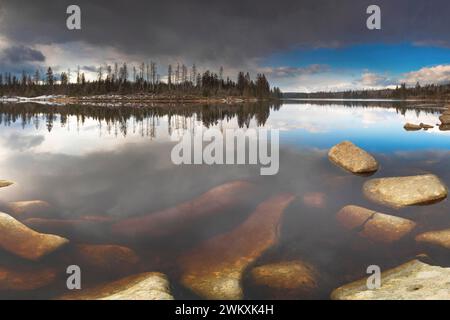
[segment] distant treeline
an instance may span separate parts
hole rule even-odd
[[[283,98],[311,98],[316,99],[320,98],[343,99],[431,99],[450,100],[450,84],[437,85],[433,84],[421,86],[418,82],[415,87],[407,87],[406,84],[402,84],[394,89],[368,90],[353,90],[338,92],[325,92],[303,93],[283,93]]]
[[[88,82],[84,73],[80,72],[80,67],[74,74],[76,81],[72,81],[72,74],[71,70],[55,75],[50,66],[44,75],[38,70],[32,75],[25,72],[19,77],[10,73],[0,73],[0,96],[24,96],[28,97],[46,95],[86,96],[112,94],[124,95],[137,94],[173,95],[183,96],[220,97],[232,96],[262,98],[280,98],[282,94],[279,88],[271,88],[264,74],[257,74],[256,79],[252,80],[249,73],[239,72],[236,82],[227,77],[226,80],[223,75],[223,68],[221,67],[219,73],[215,73],[208,70],[202,73],[197,72],[197,68],[194,64],[190,70],[184,65],[174,67],[169,65],[167,71],[167,77],[165,81],[161,81],[160,76],[157,72],[157,65],[153,62],[149,64],[142,63],[138,68],[134,67],[130,70],[126,63],[119,66],[116,62],[115,66],[106,65],[97,69],[97,80]]]

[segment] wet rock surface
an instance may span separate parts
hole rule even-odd
[[[331,148],[328,154],[329,159],[334,163],[343,168],[353,173],[370,173],[374,172],[378,170],[378,164],[374,157],[362,149],[358,147],[352,143],[348,141],[344,141],[336,145]]]
[[[130,276],[129,276],[119,280],[97,286],[92,288],[82,289],[74,293],[61,296],[59,299],[64,300],[173,300],[173,297],[170,291],[170,285],[166,275],[156,272],[148,272]]]
[[[386,214],[373,211],[359,206],[350,205],[341,209],[336,216],[337,220],[341,226],[347,229],[356,231],[359,236],[363,237],[375,242],[384,243],[392,243],[397,241],[408,235],[416,226],[416,223],[410,220]]]
[[[446,187],[438,177],[432,174],[427,174],[425,175],[372,179],[366,182],[363,187],[363,191],[366,197],[375,202],[394,207],[401,207],[405,206],[432,203],[446,198],[448,192]]]
[[[312,297],[319,286],[319,274],[311,264],[298,260],[293,261],[285,261],[258,266],[254,268],[250,271],[250,280],[252,285],[258,288],[258,292],[262,292],[263,298],[274,299],[298,299]]]
[[[381,287],[378,289],[367,289],[367,278],[348,284],[338,288],[332,292],[331,298],[335,300],[450,300],[450,268],[445,268],[424,263],[416,259],[392,269],[386,271],[381,274]]]
[[[20,257],[31,260],[38,260],[67,244],[69,241],[66,239],[56,235],[39,233],[29,228],[9,215],[0,212],[0,247],[3,249]]]
[[[450,249],[450,229],[443,229],[445,230],[430,231],[422,233],[416,236],[415,240],[419,243],[428,244],[447,249]]]
[[[11,290],[14,291],[24,291],[35,290],[49,285],[54,282],[57,277],[57,273],[55,269],[37,267],[24,269],[22,268],[15,268],[0,266],[0,290],[5,291]]]
[[[295,198],[292,194],[283,194],[268,199],[260,204],[250,216],[239,226],[227,233],[211,238],[180,257],[179,264],[182,271],[181,283],[199,296],[208,299],[242,299],[244,295],[241,283],[244,270],[265,251],[277,243],[280,222],[285,210]]]
[[[91,274],[114,276],[129,274],[135,270],[140,260],[134,250],[123,246],[115,245],[103,245],[81,244],[77,244],[65,253],[64,259],[67,265],[72,264],[76,264]]]

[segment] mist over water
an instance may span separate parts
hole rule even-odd
[[[324,280],[317,298],[328,299],[332,288],[364,276],[367,265],[376,264],[384,269],[406,261],[420,252],[411,238],[389,247],[363,242],[350,232],[339,229],[334,216],[344,205],[353,204],[417,221],[420,230],[441,229],[450,226],[449,204],[447,200],[428,206],[418,206],[395,210],[380,206],[364,198],[361,187],[367,178],[345,172],[328,161],[327,152],[330,147],[344,140],[349,140],[373,154],[380,164],[380,169],[373,177],[403,176],[430,172],[439,176],[446,185],[450,186],[450,131],[441,131],[436,127],[427,131],[407,132],[402,128],[406,122],[436,125],[440,114],[440,108],[415,108],[414,104],[387,102],[353,103],[288,101],[282,104],[156,106],[144,107],[111,107],[86,105],[66,106],[42,106],[34,104],[0,105],[0,153],[1,179],[15,181],[14,185],[0,190],[0,202],[38,199],[47,201],[52,205],[47,217],[69,219],[86,215],[105,216],[117,219],[148,214],[192,199],[218,185],[235,180],[253,181],[259,190],[238,207],[204,219],[162,239],[135,242],[111,236],[106,229],[81,230],[77,243],[125,244],[136,250],[143,259],[149,271],[161,271],[168,274],[174,287],[175,298],[197,298],[177,283],[179,273],[175,258],[201,241],[238,226],[266,196],[287,192],[295,193],[296,199],[285,212],[282,223],[279,245],[267,252],[257,263],[297,258],[313,263],[320,270]],[[195,130],[201,126],[220,128],[263,128],[280,130],[280,159],[279,174],[272,176],[260,176],[260,165],[174,165],[169,158],[174,143],[169,137],[178,130]],[[59,288],[50,288],[32,294],[49,299]],[[247,298],[257,298],[259,294],[248,287]],[[12,293],[0,291],[0,297],[9,297]],[[0,264],[12,259],[0,256]]]

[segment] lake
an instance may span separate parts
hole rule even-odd
[[[176,299],[200,299],[180,282],[181,271],[178,258],[208,239],[237,228],[261,202],[273,195],[290,192],[296,198],[287,208],[280,222],[279,242],[255,260],[254,264],[300,259],[314,266],[321,279],[317,291],[301,298],[328,299],[334,288],[365,276],[367,266],[376,264],[383,270],[400,264],[423,252],[423,248],[416,245],[413,236],[391,245],[372,243],[339,226],[334,215],[345,205],[353,204],[413,220],[419,225],[417,231],[450,228],[449,202],[445,200],[431,205],[394,209],[381,206],[365,198],[362,192],[362,184],[370,178],[435,173],[448,187],[450,183],[450,131],[441,131],[437,126],[442,108],[423,106],[418,102],[374,101],[314,101],[288,100],[277,103],[260,103],[236,105],[169,105],[141,106],[75,105],[59,106],[32,104],[0,104],[0,139],[1,179],[15,181],[14,185],[0,189],[0,199],[4,211],[8,212],[8,202],[39,199],[52,205],[38,218],[74,221],[85,216],[117,220],[151,214],[193,199],[219,185],[237,180],[253,183],[257,190],[238,204],[215,214],[205,215],[190,223],[179,220],[175,229],[156,236],[151,234],[138,240],[132,237],[112,235],[106,224],[73,226],[61,233],[61,225],[45,226],[46,233],[62,234],[74,243],[91,244],[117,244],[133,248],[140,260],[138,271],[159,271],[168,275]],[[280,159],[278,175],[260,176],[260,165],[174,165],[169,157],[175,143],[170,135],[202,127],[221,129],[248,128],[278,129],[280,133]],[[0,298],[54,298],[65,292],[65,265],[78,263],[76,258],[63,260],[58,253],[38,262],[27,262],[5,253],[0,253],[0,264],[9,268],[24,267],[32,270],[47,267],[56,268],[61,272],[55,282],[38,290],[28,291],[1,290]],[[380,168],[372,177],[353,175],[328,162],[327,153],[329,148],[344,140],[349,140],[371,153],[380,162]],[[83,288],[100,282],[117,278],[116,274],[90,269],[88,262],[83,270]],[[260,293],[244,276],[243,286],[246,299],[260,298]],[[426,131],[404,131],[405,122],[430,124],[436,126]],[[447,258],[439,252],[431,252],[432,258],[438,261]]]

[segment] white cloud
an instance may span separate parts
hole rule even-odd
[[[392,80],[388,77],[385,75],[369,72],[364,72],[361,77],[360,82],[363,86],[367,87],[372,88],[386,87],[392,84]]]
[[[409,85],[415,85],[418,81],[421,85],[430,84],[442,84],[450,82],[450,65],[438,65],[431,67],[424,67],[416,71],[408,72],[403,75],[404,78],[399,80],[399,82],[403,82]]]

